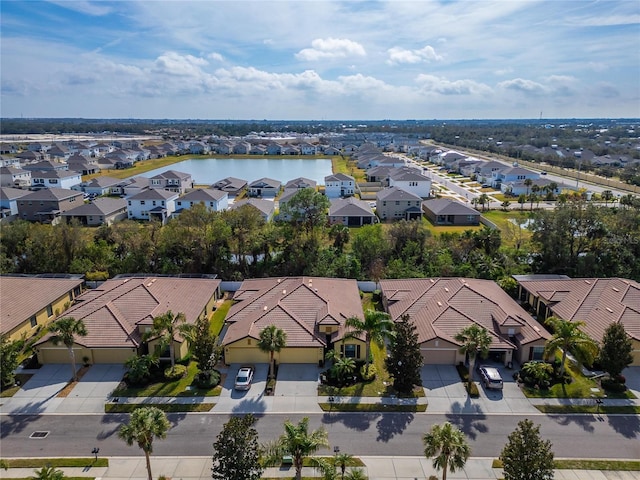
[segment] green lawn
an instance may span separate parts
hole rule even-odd
[[[424,412],[428,409],[426,404],[410,405],[390,405],[378,403],[374,404],[368,403],[357,404],[349,403],[319,403],[319,405],[323,411],[328,412],[414,412]]]
[[[640,471],[640,461],[610,460],[576,459],[556,459],[554,462],[554,469],[594,470],[613,471]],[[492,463],[492,468],[503,468],[503,464],[501,460],[495,458]]]
[[[636,415],[640,414],[640,406],[631,405],[623,406],[602,406],[598,409],[596,405],[537,405],[534,407],[540,411],[540,412],[550,414],[567,414],[580,413],[595,414],[599,413],[606,414],[619,414]]]
[[[178,396],[184,396],[188,397],[199,396],[219,396],[222,388],[220,384],[212,389],[204,390],[190,387],[197,372],[197,366],[195,362],[190,362],[185,377],[178,380],[172,381],[152,383],[142,387],[127,387],[115,389],[111,396],[116,397],[148,397],[161,396],[165,397]]]
[[[211,334],[218,336],[223,328],[225,318],[229,310],[233,303],[233,300],[225,300],[215,311],[212,317],[210,324],[210,330]]]
[[[0,398],[5,398],[12,397],[16,392],[20,390],[21,386],[25,384],[32,376],[31,374],[15,374],[15,379],[19,384],[19,385],[3,389],[0,393]]]
[[[175,403],[169,404],[165,403],[155,404],[151,403],[137,404],[128,404],[110,403],[105,405],[105,413],[130,413],[139,408],[153,406],[165,412],[170,413],[193,412],[209,412],[215,405],[215,403],[205,403],[185,404]]]
[[[109,467],[109,459],[100,457],[96,460],[94,457],[72,458],[60,457],[62,458],[21,458],[3,459],[7,464],[9,468],[39,468],[49,466],[58,468],[69,467]]]
[[[481,230],[484,226],[451,226],[447,225],[443,226],[437,226],[432,223],[427,219],[424,219],[423,222],[425,227],[434,235],[445,233],[456,233],[461,234],[468,230],[475,231]]]

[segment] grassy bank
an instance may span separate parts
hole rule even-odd
[[[21,458],[3,459],[9,468],[39,468],[49,466],[58,468],[69,467],[78,467],[82,468],[91,467],[109,467],[109,462],[107,458],[98,457],[97,461],[94,457],[68,458],[62,457],[60,458]]]
[[[386,412],[410,412],[414,413],[419,412],[424,412],[428,409],[426,404],[408,405],[394,405],[378,403],[370,404],[372,403],[319,403],[319,405],[324,412]]]
[[[554,468],[557,469],[593,470],[614,471],[640,471],[640,461],[609,460],[579,459],[556,459],[554,462]],[[492,464],[492,468],[503,468],[503,463],[499,459],[495,459]]]
[[[176,404],[156,403],[130,404],[108,403],[110,404],[105,404],[105,413],[130,413],[139,408],[153,406],[167,413],[201,412],[209,412],[215,405],[215,403],[206,403],[184,404],[174,403]]]

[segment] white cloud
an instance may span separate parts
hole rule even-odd
[[[438,61],[442,60],[442,56],[438,55],[433,47],[428,45],[418,50],[409,50],[398,47],[394,47],[388,50],[389,57],[387,63],[391,65],[398,64],[413,64],[434,61]]]
[[[496,70],[495,72],[494,70],[494,74],[499,76],[503,76],[508,74],[513,73],[513,68],[509,67],[507,67],[505,68]]]
[[[207,55],[207,58],[215,61],[220,62],[224,61],[224,57],[220,54],[216,52],[214,52]]]
[[[539,95],[544,94],[547,90],[544,85],[533,81],[520,78],[509,80],[501,82],[497,85],[501,88],[514,91],[528,94]]]
[[[166,52],[166,53],[158,57],[154,63],[154,73],[160,73],[178,76],[198,76],[202,74],[201,67],[206,66],[208,63],[206,59],[201,58],[190,55],[181,55],[175,52]]]
[[[307,61],[315,61],[325,59],[345,58],[356,57],[362,57],[366,56],[366,51],[362,45],[348,39],[329,38],[323,39],[319,38],[312,41],[312,48],[306,48],[298,52],[295,56],[298,60]]]
[[[57,1],[49,0],[49,2],[64,8],[93,16],[101,16],[106,15],[112,12],[112,9],[107,2],[98,2],[81,1],[59,0]]]
[[[416,78],[419,88],[422,93],[434,93],[444,95],[487,95],[493,92],[491,88],[484,84],[468,79],[464,79],[452,81],[445,78],[426,74],[420,74]]]

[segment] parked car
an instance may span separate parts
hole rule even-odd
[[[237,375],[236,375],[234,387],[237,390],[249,390],[253,379],[254,372],[254,368],[251,366],[242,366],[239,370]]]
[[[493,367],[482,365],[479,369],[479,373],[486,388],[497,389],[503,389],[503,382],[502,378],[498,369]]]

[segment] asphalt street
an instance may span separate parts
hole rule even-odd
[[[309,415],[311,428],[326,427],[331,445],[339,445],[343,451],[355,455],[423,455],[422,435],[434,424],[449,421],[465,432],[472,448],[472,456],[487,457],[497,456],[520,420],[528,417],[523,415],[478,415],[389,413],[326,413]],[[3,457],[56,456],[87,456],[93,447],[99,447],[101,456],[118,456],[134,454],[135,450],[117,437],[118,427],[127,421],[128,416],[120,414],[100,415],[56,415],[35,416],[21,415],[2,415],[1,420],[0,448]],[[584,458],[587,451],[590,458],[640,458],[640,416],[632,415],[597,416],[591,415],[542,415],[527,416],[541,425],[541,435],[551,441],[556,457]],[[200,414],[168,414],[173,426],[166,439],[154,442],[154,455],[194,456],[211,454],[211,446],[229,415],[204,413]],[[258,417],[257,427],[261,443],[280,435],[285,420],[299,421],[303,414],[271,414]],[[29,438],[34,431],[48,431],[46,438],[38,439]]]

